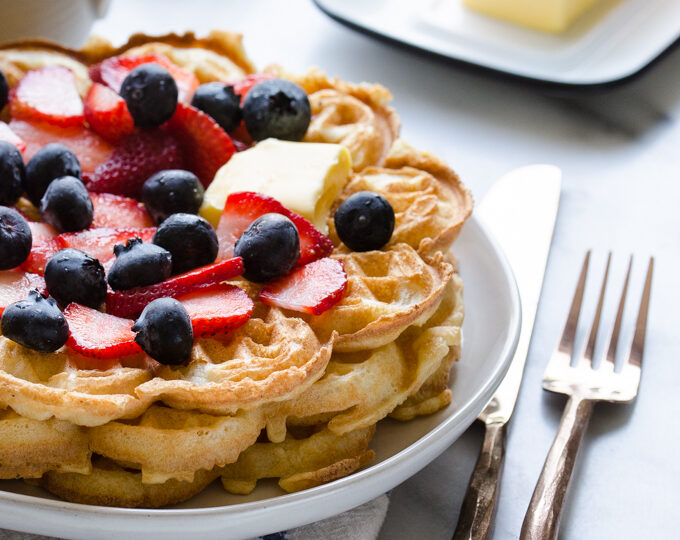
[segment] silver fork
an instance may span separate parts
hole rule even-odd
[[[593,359],[611,258],[609,254],[596,310],[585,350],[575,366],[570,366],[579,316],[583,298],[590,255],[589,251],[585,258],[565,327],[558,346],[552,354],[543,379],[543,389],[569,396],[555,439],[546,460],[527,511],[521,530],[521,539],[542,540],[556,538],[558,530],[562,507],[580,444],[588,425],[596,401],[631,402],[638,393],[651,287],[654,259],[650,258],[631,347],[621,371],[615,371],[615,359],[632,265],[631,255],[617,312],[607,348],[607,352],[598,370],[593,369]]]

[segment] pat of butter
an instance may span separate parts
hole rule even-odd
[[[216,227],[228,195],[235,192],[246,191],[260,192],[276,199],[287,208],[305,217],[323,232],[327,231],[326,220],[333,202],[339,195],[347,181],[351,170],[351,156],[346,148],[338,144],[289,142],[275,139],[268,139],[247,150],[237,153],[223,166],[218,170],[213,181],[206,190],[200,214]]]
[[[464,4],[470,8],[488,15],[507,20],[513,23],[548,32],[562,32],[577,18],[600,0],[463,0]]]

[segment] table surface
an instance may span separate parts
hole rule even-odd
[[[598,405],[583,444],[563,518],[560,538],[678,538],[680,432],[678,428],[680,369],[671,362],[678,360],[677,308],[680,304],[678,280],[680,224],[680,48],[672,52],[636,81],[614,90],[566,95],[451,66],[374,41],[331,21],[306,0],[245,2],[196,0],[189,2],[113,0],[106,17],[95,24],[94,31],[120,43],[132,32],[161,33],[193,29],[202,34],[215,27],[243,32],[247,51],[259,68],[275,61],[298,73],[313,65],[349,81],[379,81],[391,89],[402,124],[402,137],[413,145],[441,155],[459,173],[479,202],[495,180],[514,167],[535,163],[553,163],[564,171],[562,198],[521,394],[510,429],[494,539],[516,539],[537,478],[558,424],[565,399],[542,392],[540,382],[547,359],[560,334],[584,251],[592,247],[593,291],[608,250],[613,250],[612,298],[619,289],[628,254],[636,256],[631,306],[637,303],[646,260],[654,254],[656,264],[641,391],[634,405]],[[389,512],[379,538],[449,539],[453,530],[467,483],[481,443],[482,428],[476,424],[436,461],[392,491]],[[605,320],[613,319],[614,301],[605,311]]]

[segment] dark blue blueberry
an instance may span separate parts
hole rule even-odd
[[[147,63],[137,67],[128,74],[121,85],[120,94],[125,101],[136,126],[143,128],[150,128],[158,126],[169,120],[175,111],[178,99],[178,91],[176,83],[172,76],[165,68],[153,63]]]
[[[50,258],[45,267],[45,279],[49,294],[63,307],[74,302],[97,309],[105,299],[107,289],[105,271],[99,260],[79,250],[71,248],[67,248],[59,251]]]
[[[93,219],[93,205],[88,192],[81,180],[72,176],[65,176],[54,180],[48,186],[40,202],[40,213],[44,220],[61,232],[74,232],[89,228]]]
[[[290,219],[280,214],[270,213],[264,215],[253,221],[236,242],[234,249],[234,255],[242,257],[245,269],[244,278],[254,282],[265,282],[282,276],[292,270],[300,256],[299,235],[296,227]]]
[[[9,86],[6,78],[1,69],[0,72],[0,110],[7,104],[9,91]]]
[[[341,241],[354,251],[367,251],[381,249],[391,238],[395,222],[394,210],[388,201],[383,197],[376,193],[368,191],[362,191],[352,195],[343,202],[335,213],[334,218],[336,231]]]
[[[162,247],[172,253],[173,274],[179,274],[195,268],[213,263],[217,255],[218,249],[218,240],[214,229],[206,220],[194,214],[176,213],[167,218],[158,228],[153,238],[153,243]]]
[[[154,284],[165,280],[171,275],[172,267],[172,257],[168,251],[156,245],[142,242],[138,237],[127,241],[126,245],[118,244],[113,248],[116,258],[108,273],[108,283],[115,290],[127,290],[136,287]]]
[[[37,208],[48,186],[54,179],[66,176],[71,176],[82,179],[82,170],[77,157],[71,150],[59,143],[50,143],[42,148],[31,158],[26,166],[25,192],[30,200]]]
[[[168,365],[180,365],[189,359],[193,346],[193,333],[191,320],[184,306],[178,301],[172,298],[167,297],[154,300],[146,306],[132,328],[137,334],[134,339],[148,355],[160,363]]]
[[[252,138],[259,141],[270,137],[286,140],[298,141],[303,138],[308,128],[311,117],[311,107],[305,91],[298,85],[292,82],[280,79],[273,79],[257,83],[248,93],[243,104],[243,117],[248,132]]]
[[[160,224],[172,214],[179,213],[197,214],[203,201],[204,189],[197,176],[186,170],[172,169],[158,172],[149,178],[143,185],[141,197],[149,214],[156,223]]]
[[[0,270],[5,270],[13,268],[24,262],[30,253],[32,245],[32,233],[25,218],[19,212],[12,208],[0,206]]]
[[[25,166],[21,154],[14,145],[6,141],[0,141],[0,205],[10,206],[15,204],[23,192],[25,179]]]
[[[32,290],[26,299],[11,304],[5,308],[0,323],[3,336],[26,347],[44,353],[53,352],[62,347],[68,338],[69,334],[68,323],[56,304],[54,299],[44,297],[36,290]]]
[[[199,86],[194,94],[191,105],[201,110],[213,118],[225,131],[229,132],[238,127],[242,118],[242,114],[240,104],[240,95],[235,94],[233,87],[217,82],[209,82]]]

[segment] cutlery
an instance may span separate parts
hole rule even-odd
[[[453,536],[453,540],[483,539],[488,537],[492,523],[504,453],[506,425],[512,414],[521,382],[533,326],[559,202],[561,179],[561,170],[551,165],[531,165],[512,171],[499,180],[490,190],[476,210],[505,252],[515,276],[521,301],[522,321],[518,345],[507,374],[496,392],[477,418],[486,425],[484,441],[463,502],[458,523]]]
[[[639,386],[653,271],[654,259],[650,257],[631,347],[621,370],[616,370],[615,364],[624,308],[633,260],[631,256],[606,354],[598,369],[594,368],[594,354],[611,258],[611,252],[608,258],[593,321],[585,350],[575,365],[571,365],[575,337],[583,298],[590,255],[589,251],[585,258],[567,320],[559,344],[551,356],[543,380],[543,389],[569,396],[554,442],[547,457],[527,511],[521,531],[520,539],[551,539],[557,536],[562,508],[579,447],[592,413],[596,401],[631,402],[637,395]]]

